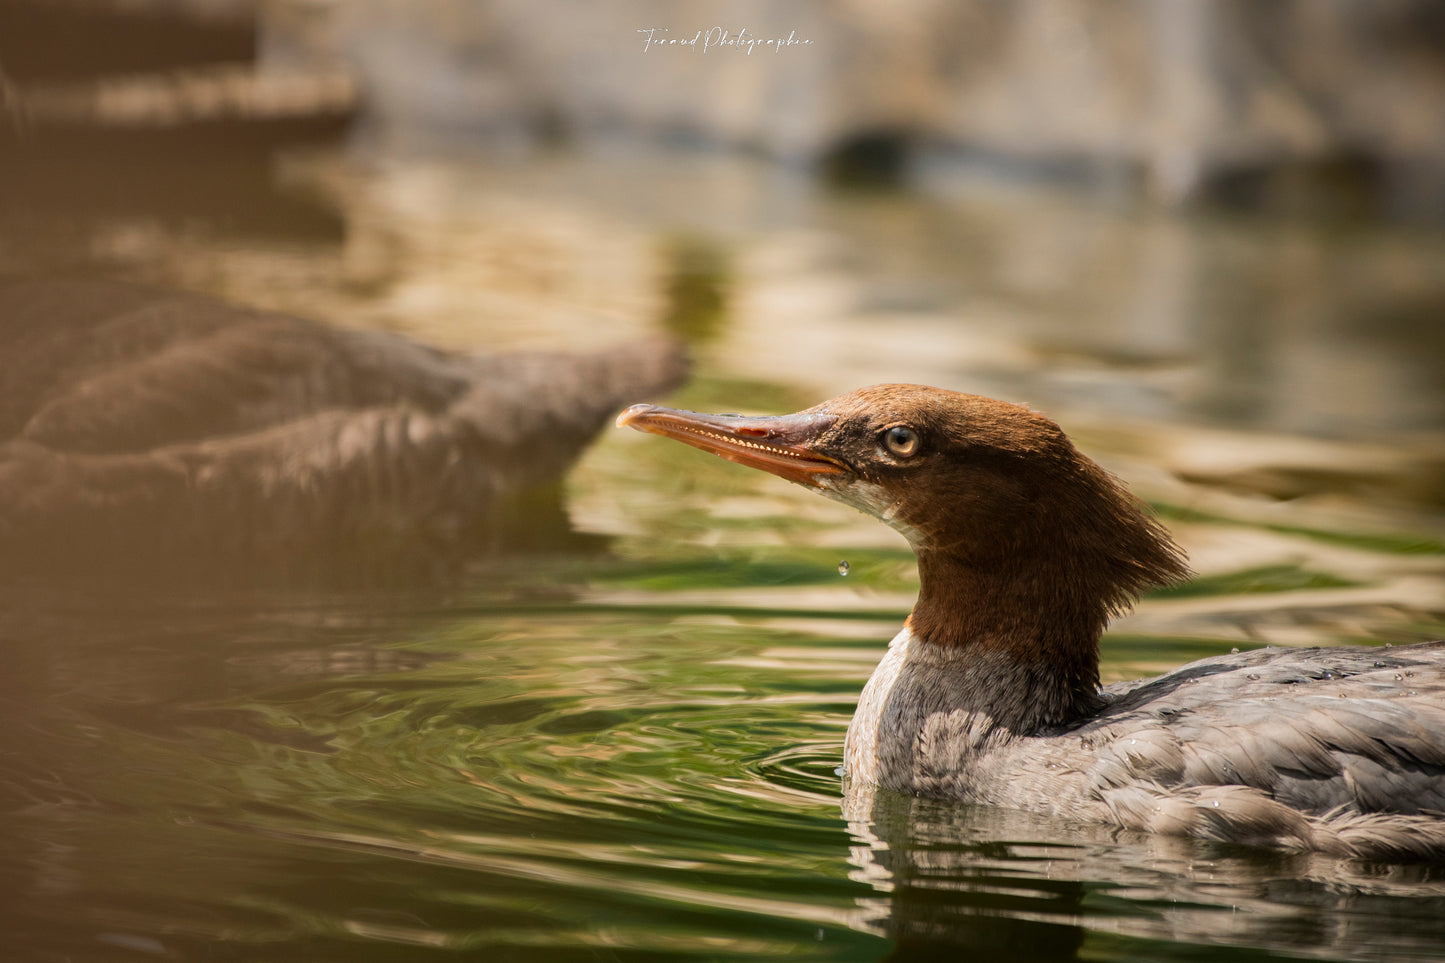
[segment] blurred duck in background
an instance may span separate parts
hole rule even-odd
[[[200,296],[92,280],[51,279],[13,282],[0,289],[0,568],[125,568],[159,563],[245,565],[271,570],[411,557],[428,563],[529,540],[560,527],[559,480],[620,405],[638,396],[664,392],[683,381],[688,367],[680,347],[660,339],[593,353],[448,354],[387,332],[342,329],[296,317],[237,306]]]

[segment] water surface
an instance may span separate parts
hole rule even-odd
[[[1437,868],[1367,864],[1157,838],[882,793],[845,795],[835,770],[857,692],[908,609],[916,582],[907,546],[880,525],[801,490],[656,438],[616,432],[584,459],[568,485],[571,519],[591,547],[484,559],[433,585],[375,572],[364,586],[17,581],[0,594],[1,915],[10,959],[539,960],[999,958],[1038,959],[1435,959],[1445,938],[1445,883]],[[596,343],[667,326],[693,340],[700,377],[674,401],[703,410],[789,411],[856,384],[901,377],[1036,402],[1156,505],[1191,553],[1199,580],[1149,599],[1105,639],[1105,681],[1133,677],[1240,646],[1415,641],[1443,634],[1439,373],[1440,238],[1373,230],[1172,219],[1024,192],[893,198],[828,196],[796,178],[735,164],[665,166],[628,181],[617,167],[499,169],[469,161],[369,165],[315,158],[286,168],[286,184],[345,223],[343,239],[230,233],[213,221],[124,212],[0,243],[8,267],[57,252],[129,276],[180,284],[351,323],[396,328],[455,347]]]

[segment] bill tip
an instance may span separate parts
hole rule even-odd
[[[653,409],[654,406],[647,404],[634,404],[619,414],[615,422],[615,426],[620,428],[629,426],[639,417],[645,413]]]

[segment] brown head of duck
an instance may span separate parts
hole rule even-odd
[[[916,638],[928,645],[969,649],[981,655],[998,650],[1053,677],[1066,696],[1054,703],[1064,716],[1088,713],[1097,703],[1099,638],[1109,618],[1127,608],[1142,590],[1186,576],[1183,554],[1145,508],[1108,473],[1078,451],[1057,424],[1026,408],[979,396],[915,385],[885,384],[853,391],[796,414],[770,417],[704,414],[635,404],[620,416],[617,424],[671,438],[803,485],[882,520],[906,536],[918,559],[920,592],[907,624]],[[1064,724],[1063,717],[1037,719],[1042,724]]]

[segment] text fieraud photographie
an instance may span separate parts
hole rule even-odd
[[[656,48],[678,48],[704,52],[715,49],[725,51],[729,50],[743,52],[750,55],[756,50],[779,52],[788,48],[812,46],[814,41],[797,37],[796,31],[790,31],[786,37],[760,37],[752,34],[746,29],[733,32],[718,26],[705,31],[699,29],[690,35],[684,34],[672,35],[669,28],[638,28],[644,39],[644,53]]]

